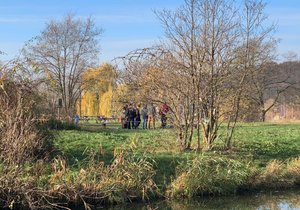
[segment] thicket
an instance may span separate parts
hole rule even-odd
[[[73,130],[80,129],[79,127],[75,125],[71,120],[71,122],[59,120],[54,118],[50,118],[50,119],[40,125],[40,128],[44,129],[57,130]]]
[[[17,82],[6,79],[1,81],[0,96],[0,159],[2,163],[11,164],[20,164],[38,159],[47,157],[53,148],[52,139],[47,131],[38,129],[37,125],[39,121],[35,115],[35,109],[38,99],[38,95],[34,92],[34,88],[29,82]]]

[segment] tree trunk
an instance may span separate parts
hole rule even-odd
[[[262,110],[261,113],[261,122],[265,122],[266,115],[266,111],[264,110]]]
[[[209,150],[211,149],[215,139],[216,139],[216,135],[217,131],[216,123],[212,117],[211,117],[208,122],[202,122],[201,127],[202,125],[202,136],[204,144],[204,146],[205,150]]]

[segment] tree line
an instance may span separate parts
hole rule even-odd
[[[21,52],[21,56],[17,59],[1,64],[1,80],[13,80],[9,72],[15,72],[38,84],[38,92],[42,99],[38,101],[38,108],[36,112],[43,114],[49,114],[57,117],[59,107],[60,115],[71,118],[76,113],[83,115],[118,115],[123,105],[127,103],[166,103],[169,107],[168,119],[174,125],[180,147],[184,150],[191,149],[193,139],[196,139],[197,149],[211,149],[215,141],[219,136],[219,129],[222,124],[226,124],[226,133],[224,139],[224,147],[230,149],[236,123],[240,120],[265,120],[266,114],[276,104],[281,95],[292,89],[297,89],[297,81],[289,76],[287,70],[298,62],[286,62],[286,66],[275,63],[277,41],[274,37],[276,26],[269,23],[265,10],[266,4],[261,0],[245,0],[241,2],[233,0],[185,0],[183,6],[174,11],[168,10],[154,11],[165,33],[164,37],[158,45],[147,48],[134,50],[123,57],[114,59],[114,64],[107,64],[99,65],[100,39],[103,32],[90,17],[84,19],[69,15],[58,21],[50,20],[41,33],[27,42]],[[266,106],[266,100],[271,96],[274,100]],[[58,106],[58,99],[62,100],[62,107]]]

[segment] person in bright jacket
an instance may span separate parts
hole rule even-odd
[[[159,113],[161,120],[161,127],[164,128],[166,127],[167,123],[167,113],[169,110],[169,108],[166,103],[162,103],[159,107]]]

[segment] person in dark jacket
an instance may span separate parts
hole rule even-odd
[[[123,117],[124,117],[122,121],[122,127],[126,129],[128,128],[129,120],[129,112],[128,105],[125,105],[123,109]]]
[[[139,108],[140,110],[140,105],[134,107],[135,113],[134,124],[134,128],[137,129],[138,128],[141,121],[140,113]]]
[[[129,118],[128,129],[134,128],[135,127],[134,124],[134,120],[136,116],[136,113],[134,108],[131,103],[128,108],[128,114]]]

